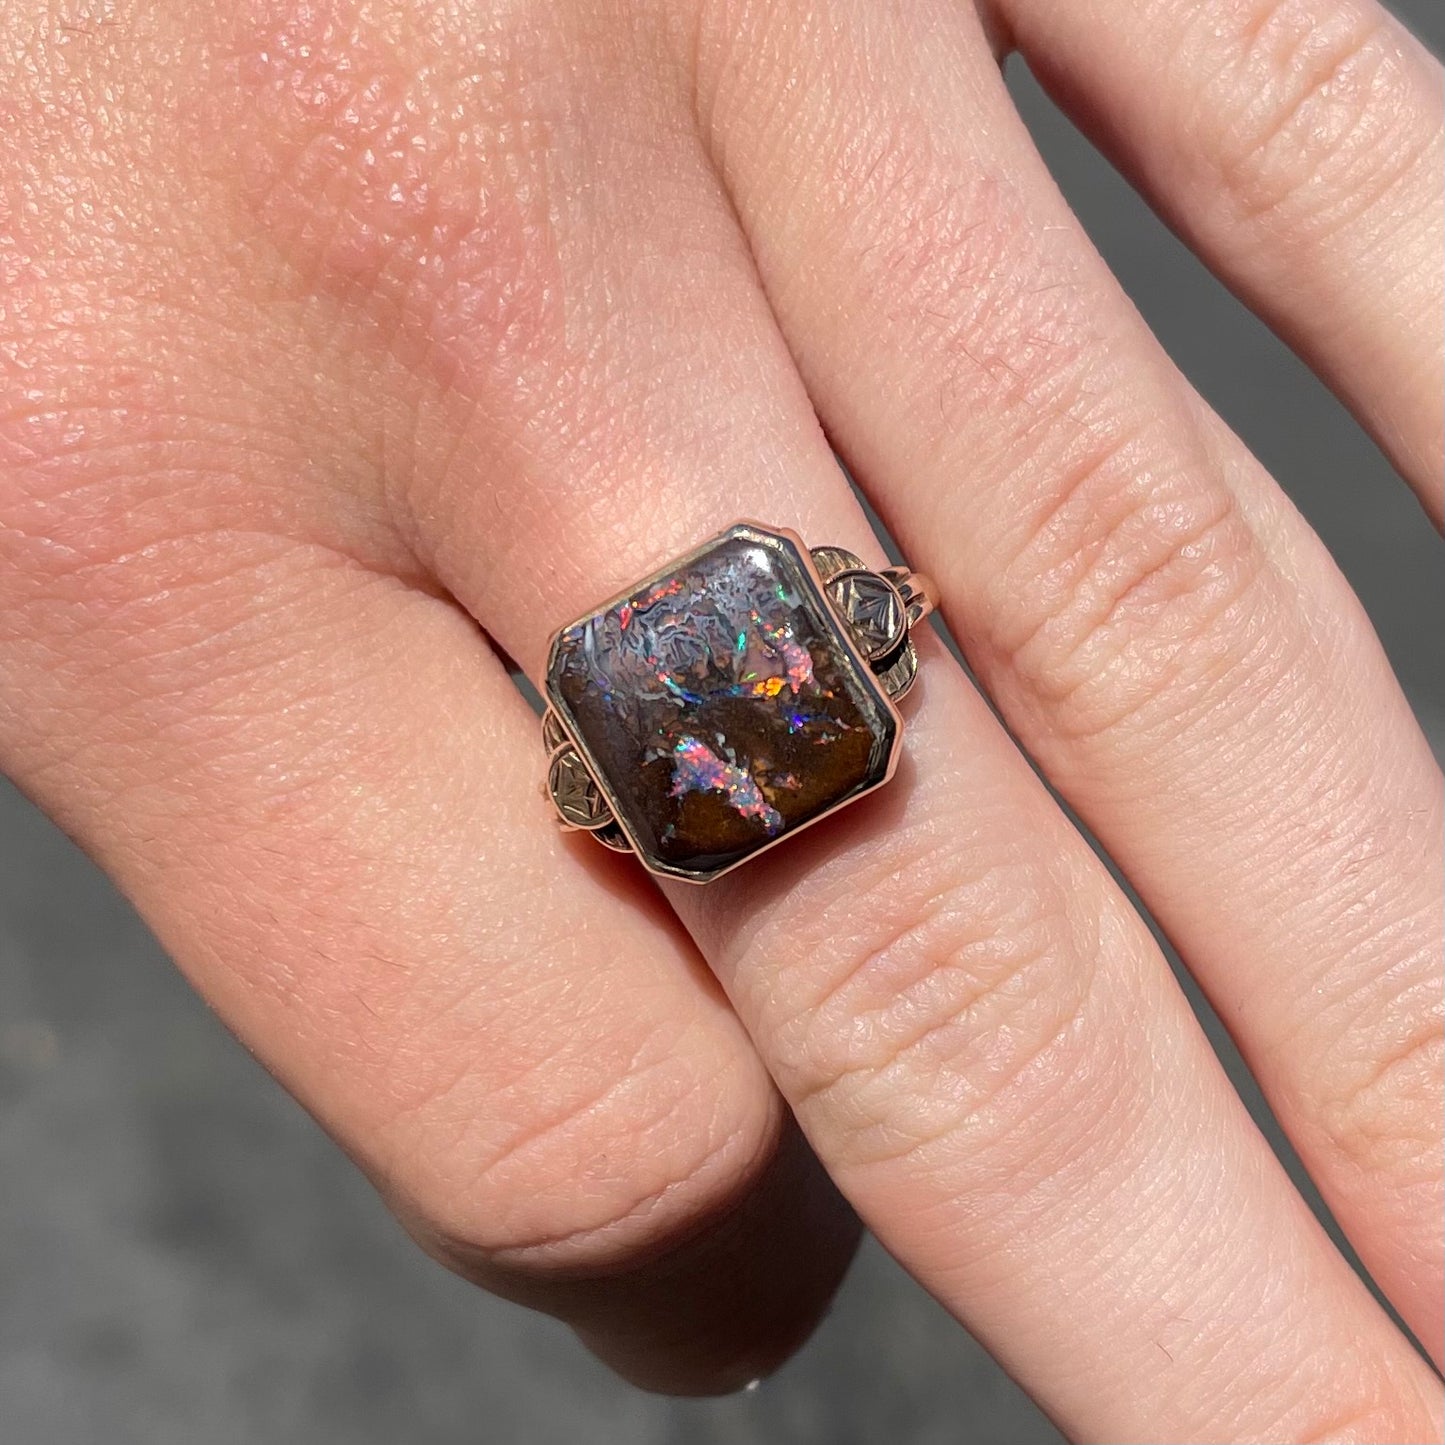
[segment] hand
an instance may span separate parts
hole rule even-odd
[[[1006,723],[1116,859],[1219,1009],[1343,1229],[1406,1324],[1441,1363],[1441,778],[1354,597],[1275,484],[1171,366],[1062,204],[1008,99],[996,61],[1012,45],[1210,263],[1302,351],[1441,518],[1440,68],[1370,0],[1004,0],[982,20],[962,0],[512,0],[508,4],[255,0],[229,5],[15,1],[0,21],[0,764],[111,872],[207,999],[362,1165],[424,1247],[492,1290],[561,1315],[626,1376],[660,1390],[727,1389],[773,1367],[804,1337],[848,1262],[860,1216],[1075,1437],[1116,1440],[1439,1440],[1440,1383],[1319,1229],[1231,1091],[1149,932],[954,663],[934,642],[908,709],[907,763],[889,789],[704,890],[651,887],[633,863],[558,832],[541,791],[536,720],[506,675],[508,657],[537,679],[549,630],[741,515],[882,559],[830,442],[914,564],[940,583],[943,614]]]

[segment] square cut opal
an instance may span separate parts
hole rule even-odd
[[[703,882],[876,786],[889,776],[899,732],[897,715],[881,686],[845,636],[799,546],[791,537],[741,524],[662,570],[628,594],[560,631],[552,646],[547,679],[548,699],[597,779],[613,813],[647,867],[662,873]]]

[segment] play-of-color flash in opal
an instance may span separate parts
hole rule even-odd
[[[621,598],[558,633],[549,663],[547,693],[563,724],[588,759],[622,827],[650,868],[703,880],[884,780],[898,736],[897,716],[873,676],[845,640],[793,538],[744,524],[707,544]]]

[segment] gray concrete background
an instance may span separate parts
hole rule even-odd
[[[181,983],[134,914],[78,852],[19,797],[0,783],[0,1440],[7,1445],[381,1445],[479,1442],[730,1445],[919,1445],[966,1440],[1035,1445],[1059,1438],[1018,1389],[876,1246],[868,1245],[815,1342],[758,1392],[711,1403],[650,1399],[615,1382],[553,1322],[479,1295],[422,1258],[402,1237],[365,1183]],[[1439,626],[1443,553],[1404,487],[1317,383],[1176,244],[1043,100],[1020,66],[1010,78],[1041,145],[1092,234],[1179,363],[1281,479],[1352,578],[1437,749],[1445,738],[1445,679]],[[1398,5],[1438,46],[1445,22],[1437,0]]]

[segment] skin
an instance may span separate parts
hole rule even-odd
[[[1441,1439],[1441,778],[1356,599],[1281,491],[1172,366],[1068,213],[1007,99],[997,64],[1014,47],[1213,268],[1289,340],[1383,444],[1438,526],[1441,514],[1440,67],[1381,10],[1360,0],[1005,0],[983,15],[957,0],[546,0],[501,3],[21,0],[0,8],[0,765],[102,863],[218,1012],[356,1159],[424,1248],[489,1289],[559,1315],[628,1379],[677,1393],[733,1389],[786,1359],[826,1306],[864,1222],[1076,1439],[1418,1441]],[[908,710],[907,759],[890,788],[705,890],[651,886],[632,863],[558,831],[542,794],[536,725],[506,666],[539,675],[550,630],[741,515],[883,559],[834,450],[918,568],[1007,726],[1114,857],[1214,1002],[1349,1239],[1435,1369],[1368,1293],[1304,1206],[1227,1083],[1146,927],[936,638]]]

